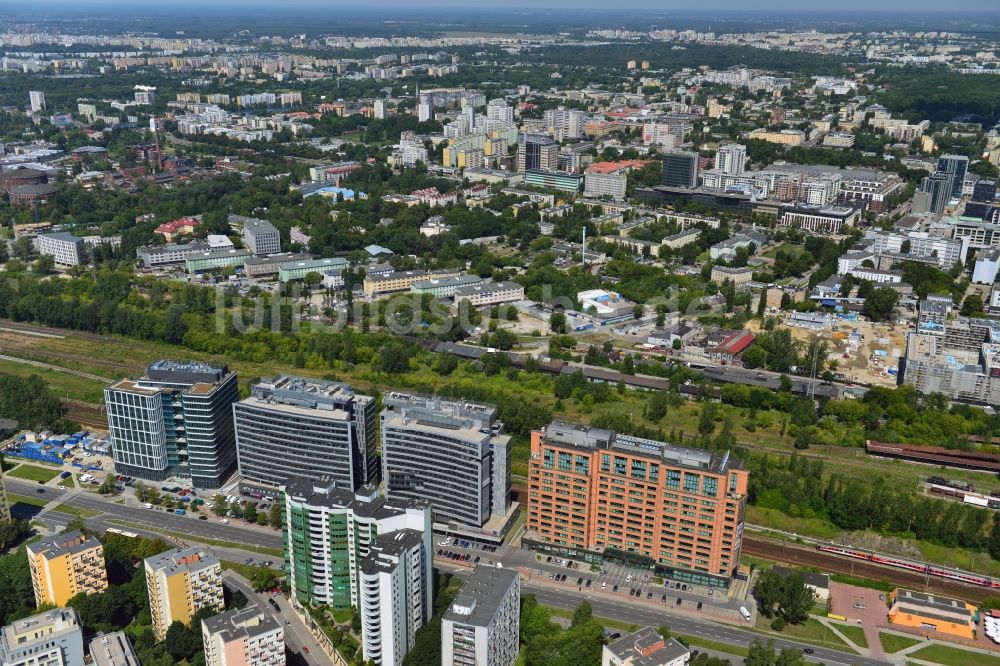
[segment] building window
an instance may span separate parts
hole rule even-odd
[[[631,477],[634,479],[646,479],[646,462],[638,460],[633,460],[632,462]]]
[[[737,487],[737,474],[730,474],[730,492],[735,494]]]
[[[562,471],[572,471],[572,461],[573,457],[571,453],[563,452],[559,452],[558,456],[559,460],[559,469]]]
[[[545,449],[544,453],[543,467],[550,469],[554,467],[554,451],[550,449]]]
[[[616,475],[625,476],[627,473],[627,459],[625,458],[616,456],[614,460],[615,467],[614,472]]]
[[[658,481],[658,474],[659,468],[658,464],[654,463],[650,463],[649,481],[654,483]]]
[[[674,470],[668,470],[666,476],[666,487],[669,489],[680,489],[680,479],[681,475],[680,471]]]
[[[586,475],[589,474],[589,457],[581,455],[576,455],[575,460],[575,469],[576,473],[582,474]]]
[[[700,478],[699,475],[690,473],[685,473],[684,478],[684,491],[688,493],[697,493],[699,488],[699,482]]]
[[[610,454],[605,453],[601,455],[601,472],[610,472]]]
[[[712,497],[716,496],[718,491],[718,482],[717,478],[705,476],[703,482],[703,494]]]

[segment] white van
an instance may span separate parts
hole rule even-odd
[[[740,614],[748,623],[751,619],[751,614],[745,606],[741,606],[739,610]]]
[[[152,509],[153,507],[154,506],[150,503],[145,503],[144,502],[143,507],[147,509]]]

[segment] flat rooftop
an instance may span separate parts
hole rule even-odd
[[[489,625],[511,587],[520,579],[517,570],[499,568],[493,566],[479,565],[474,570],[471,577],[463,584],[452,604],[444,614],[443,619],[466,625],[485,627]]]
[[[740,469],[739,461],[730,457],[729,452],[716,453],[623,434],[617,434],[611,430],[592,428],[588,426],[555,420],[544,431],[544,439],[554,443],[586,449],[599,449],[616,450],[644,455],[648,457],[661,460],[669,464],[718,474],[722,474],[732,469]]]

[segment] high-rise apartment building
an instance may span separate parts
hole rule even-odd
[[[29,91],[29,99],[30,109],[32,113],[35,113],[46,110],[45,94],[41,91]]]
[[[951,180],[950,196],[956,198],[961,197],[964,187],[965,179],[968,171],[969,159],[966,155],[945,154],[940,156],[937,163],[937,172],[948,174]]]
[[[340,488],[353,491],[368,483],[378,483],[379,463],[376,453],[375,421],[376,417],[375,398],[354,393],[350,386],[333,382],[284,376],[252,385],[250,397],[233,405],[241,487],[274,496],[279,486],[292,476],[330,480]]]
[[[725,174],[732,175],[739,175],[745,173],[745,166],[747,157],[746,146],[741,144],[732,143],[721,146],[717,151],[715,161],[715,168]]]
[[[561,108],[547,110],[544,115],[545,126],[550,134],[559,142],[565,139],[580,138],[583,134],[583,128],[587,120],[587,115],[584,111]]]
[[[416,530],[426,535],[425,543],[430,549],[432,529],[430,505],[424,501],[388,500],[379,496],[374,486],[367,486],[355,492],[338,488],[329,480],[313,480],[298,477],[289,479],[283,486],[285,557],[292,597],[302,604],[315,603],[329,605],[340,610],[359,607],[360,599],[359,564],[367,556],[371,545],[378,535],[405,529]]]
[[[292,598],[299,604],[325,604],[341,610],[356,608],[361,612],[363,656],[382,666],[398,666],[413,643],[416,631],[432,616],[432,523],[429,503],[417,500],[390,500],[379,497],[375,488],[369,485],[356,493],[338,489],[331,483],[316,482],[302,478],[292,478],[283,486],[285,559]]]
[[[36,606],[48,603],[58,607],[65,606],[69,599],[78,594],[94,594],[104,591],[108,586],[106,567],[102,544],[94,537],[87,538],[80,530],[46,537],[27,545],[26,549]]]
[[[406,654],[414,644],[417,630],[429,620],[433,611],[431,582],[431,552],[425,541],[425,533],[411,529],[403,529],[378,536],[359,566],[361,594],[362,647],[364,658],[382,666],[401,666]]]
[[[206,666],[284,666],[286,662],[285,655],[284,628],[272,615],[254,606],[248,606],[241,609],[233,609],[202,620],[201,625]]]
[[[387,104],[385,100],[381,99],[376,99],[373,104],[373,118],[377,119],[382,120],[386,119],[387,115]]]
[[[668,187],[685,187],[692,188],[698,185],[699,156],[697,153],[682,151],[670,151],[663,154],[663,166],[661,184]]]
[[[521,134],[517,156],[517,169],[519,173],[536,170],[549,171],[556,170],[558,163],[559,145],[552,139],[547,136],[530,134]]]
[[[472,575],[462,586],[450,607],[442,617],[441,632],[442,666],[510,666],[516,661],[519,650],[519,636],[520,578],[516,570],[480,565],[475,568]]]
[[[431,502],[435,523],[478,529],[486,527],[490,533],[500,533],[507,520],[510,504],[510,479],[511,457],[510,437],[504,434],[494,406],[470,402],[390,392],[383,396],[383,411],[380,416],[382,465],[386,496],[391,499],[424,500]]]
[[[84,651],[82,625],[76,611],[71,608],[57,608],[29,617],[17,620],[3,627],[0,637],[0,663],[4,666],[84,666]]]
[[[168,628],[176,620],[188,625],[196,612],[205,607],[224,608],[223,589],[220,563],[218,559],[207,555],[196,548],[172,550],[144,559],[144,568],[154,632],[158,640],[164,640]]]
[[[161,481],[170,476],[188,477],[195,488],[212,489],[222,486],[236,468],[236,454],[231,405],[239,399],[236,373],[229,371],[227,366],[198,362],[159,360],[149,366],[144,377],[133,380],[122,380],[105,389],[105,402],[116,470],[120,474],[152,481]]]
[[[489,101],[486,108],[486,114],[488,120],[500,122],[505,126],[510,126],[514,124],[513,108],[509,106],[506,100],[502,98],[498,98]]]
[[[615,433],[611,431],[555,421],[544,430],[532,433],[529,466],[528,533],[522,541],[528,546],[568,554],[569,550],[591,561],[610,559],[649,566],[665,577],[710,587],[726,587],[740,560],[748,475],[728,453],[713,453]]]

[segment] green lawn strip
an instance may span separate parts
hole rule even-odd
[[[830,574],[830,581],[835,582],[887,592],[890,592],[899,587],[887,581],[877,581],[870,579],[847,575],[848,574]]]
[[[772,637],[782,637],[792,640],[845,651],[853,650],[846,643],[816,619],[811,617],[804,623],[799,625],[787,624],[781,632],[777,632],[770,629],[770,620],[758,614],[758,626],[752,629],[757,632]]]
[[[10,505],[19,504],[17,503],[38,507],[45,507],[50,501],[42,498],[38,498],[11,493],[7,493],[8,501]]]
[[[677,633],[670,631],[671,635],[689,646],[714,650],[733,655],[745,657],[749,653],[747,648],[700,637]],[[596,619],[607,628],[614,629],[624,633],[636,631],[640,626],[613,619],[595,616]],[[551,616],[571,619],[573,615],[573,610],[547,606]],[[665,617],[665,624],[669,626],[669,617]]]
[[[59,475],[60,471],[57,469],[42,467],[25,463],[18,466],[5,474],[11,477],[44,483]]]
[[[60,480],[57,485],[62,486],[60,487],[68,488],[72,489],[77,487],[74,480],[74,476],[72,475]]]
[[[977,666],[1000,666],[1000,656],[980,653],[938,644],[933,644],[911,653],[907,656],[940,664],[947,666],[969,666],[973,664]]]
[[[104,512],[95,510],[77,507],[65,504],[62,504],[51,510],[55,513],[67,513],[82,518],[92,518],[103,514]]]
[[[864,648],[869,647],[863,628],[855,625],[844,625],[837,623],[831,623],[838,631],[844,635],[858,646]]]
[[[888,654],[894,653],[921,642],[923,642],[919,639],[913,638],[885,632],[879,632],[879,639],[884,651]]]
[[[126,521],[111,519],[110,523],[161,534],[186,542],[192,542],[221,547],[254,552],[280,558],[284,557],[283,551],[279,549],[269,548],[248,544],[214,539],[166,530],[159,529],[149,525],[137,524]]]
[[[68,372],[46,368],[0,358],[0,374],[6,374],[24,378],[34,375],[38,375],[50,385],[58,388],[58,396],[85,402],[98,403],[103,402],[103,394],[104,384],[98,381],[72,374]],[[30,355],[22,351],[13,351],[5,348],[5,355],[24,357]],[[63,365],[65,362],[55,361],[52,365]],[[44,362],[51,362],[47,358]]]

